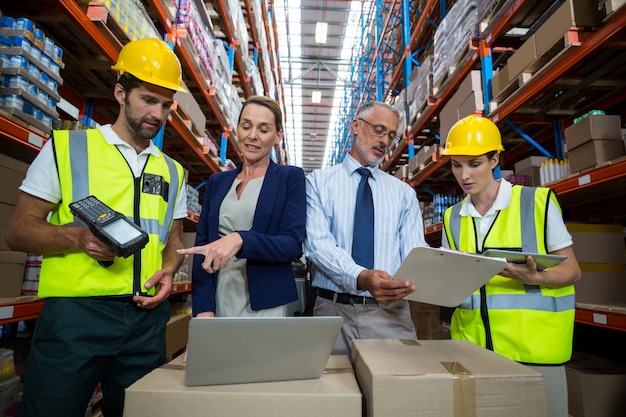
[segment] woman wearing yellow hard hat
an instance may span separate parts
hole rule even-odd
[[[513,185],[504,179],[495,180],[493,172],[500,162],[500,152],[504,150],[499,129],[490,119],[476,115],[471,115],[458,121],[450,130],[442,154],[450,156],[452,173],[466,196],[461,202],[447,209],[444,215],[442,246],[470,253],[482,253],[488,249],[503,249],[541,254],[547,253],[567,256],[566,260],[555,266],[542,270],[531,256],[526,256],[525,263],[517,264],[509,262],[506,268],[464,301],[453,313],[451,328],[451,338],[466,340],[496,352],[511,359],[531,366],[544,375],[548,416],[567,417],[567,388],[563,364],[571,358],[575,308],[573,284],[581,278],[581,272],[572,247],[572,239],[563,222],[560,206],[553,191],[548,188]]]

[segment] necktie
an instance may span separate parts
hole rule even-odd
[[[362,177],[358,187],[355,208],[353,237],[352,252],[352,257],[356,263],[368,269],[373,269],[374,259],[374,211],[372,195],[368,179],[373,174],[366,168],[362,167],[356,170]]]

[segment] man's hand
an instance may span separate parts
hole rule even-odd
[[[357,279],[358,287],[369,291],[379,304],[384,304],[401,299],[412,293],[416,290],[416,286],[408,281],[398,280],[394,280],[387,272],[380,270],[364,270],[359,275]]]
[[[162,269],[154,274],[144,285],[147,290],[155,286],[157,292],[153,297],[143,296],[134,296],[133,301],[140,307],[148,309],[153,309],[166,299],[170,294],[172,287],[172,274],[166,270]]]

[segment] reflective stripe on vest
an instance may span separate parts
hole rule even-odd
[[[553,364],[566,362],[571,357],[571,350],[575,305],[574,286],[555,288],[524,284],[515,280],[496,275],[484,286],[491,339],[494,351],[519,362]],[[478,245],[474,222],[471,216],[460,217],[460,210],[466,199],[444,212],[445,231],[451,248],[477,254],[477,247],[511,249],[546,254],[545,231],[548,206],[551,199],[558,206],[555,196],[550,189],[513,186],[510,205],[499,212],[484,240],[484,245]],[[453,338],[468,340],[485,348],[487,339],[485,324],[481,315],[481,294],[479,289],[464,301],[454,312],[451,330]]]

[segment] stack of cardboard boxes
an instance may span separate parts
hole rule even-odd
[[[626,153],[624,141],[622,137],[621,124],[621,117],[617,115],[592,114],[585,117],[565,129],[565,134],[570,170],[573,173],[579,172],[622,156]]]
[[[16,297],[21,295],[22,284],[27,255],[26,253],[13,251],[7,246],[5,239],[5,235],[7,224],[17,200],[19,191],[18,188],[21,184],[24,178],[28,168],[28,164],[3,154],[0,154],[0,177],[2,181],[0,185],[0,268],[2,280],[2,285],[0,285],[0,298],[9,298]]]

